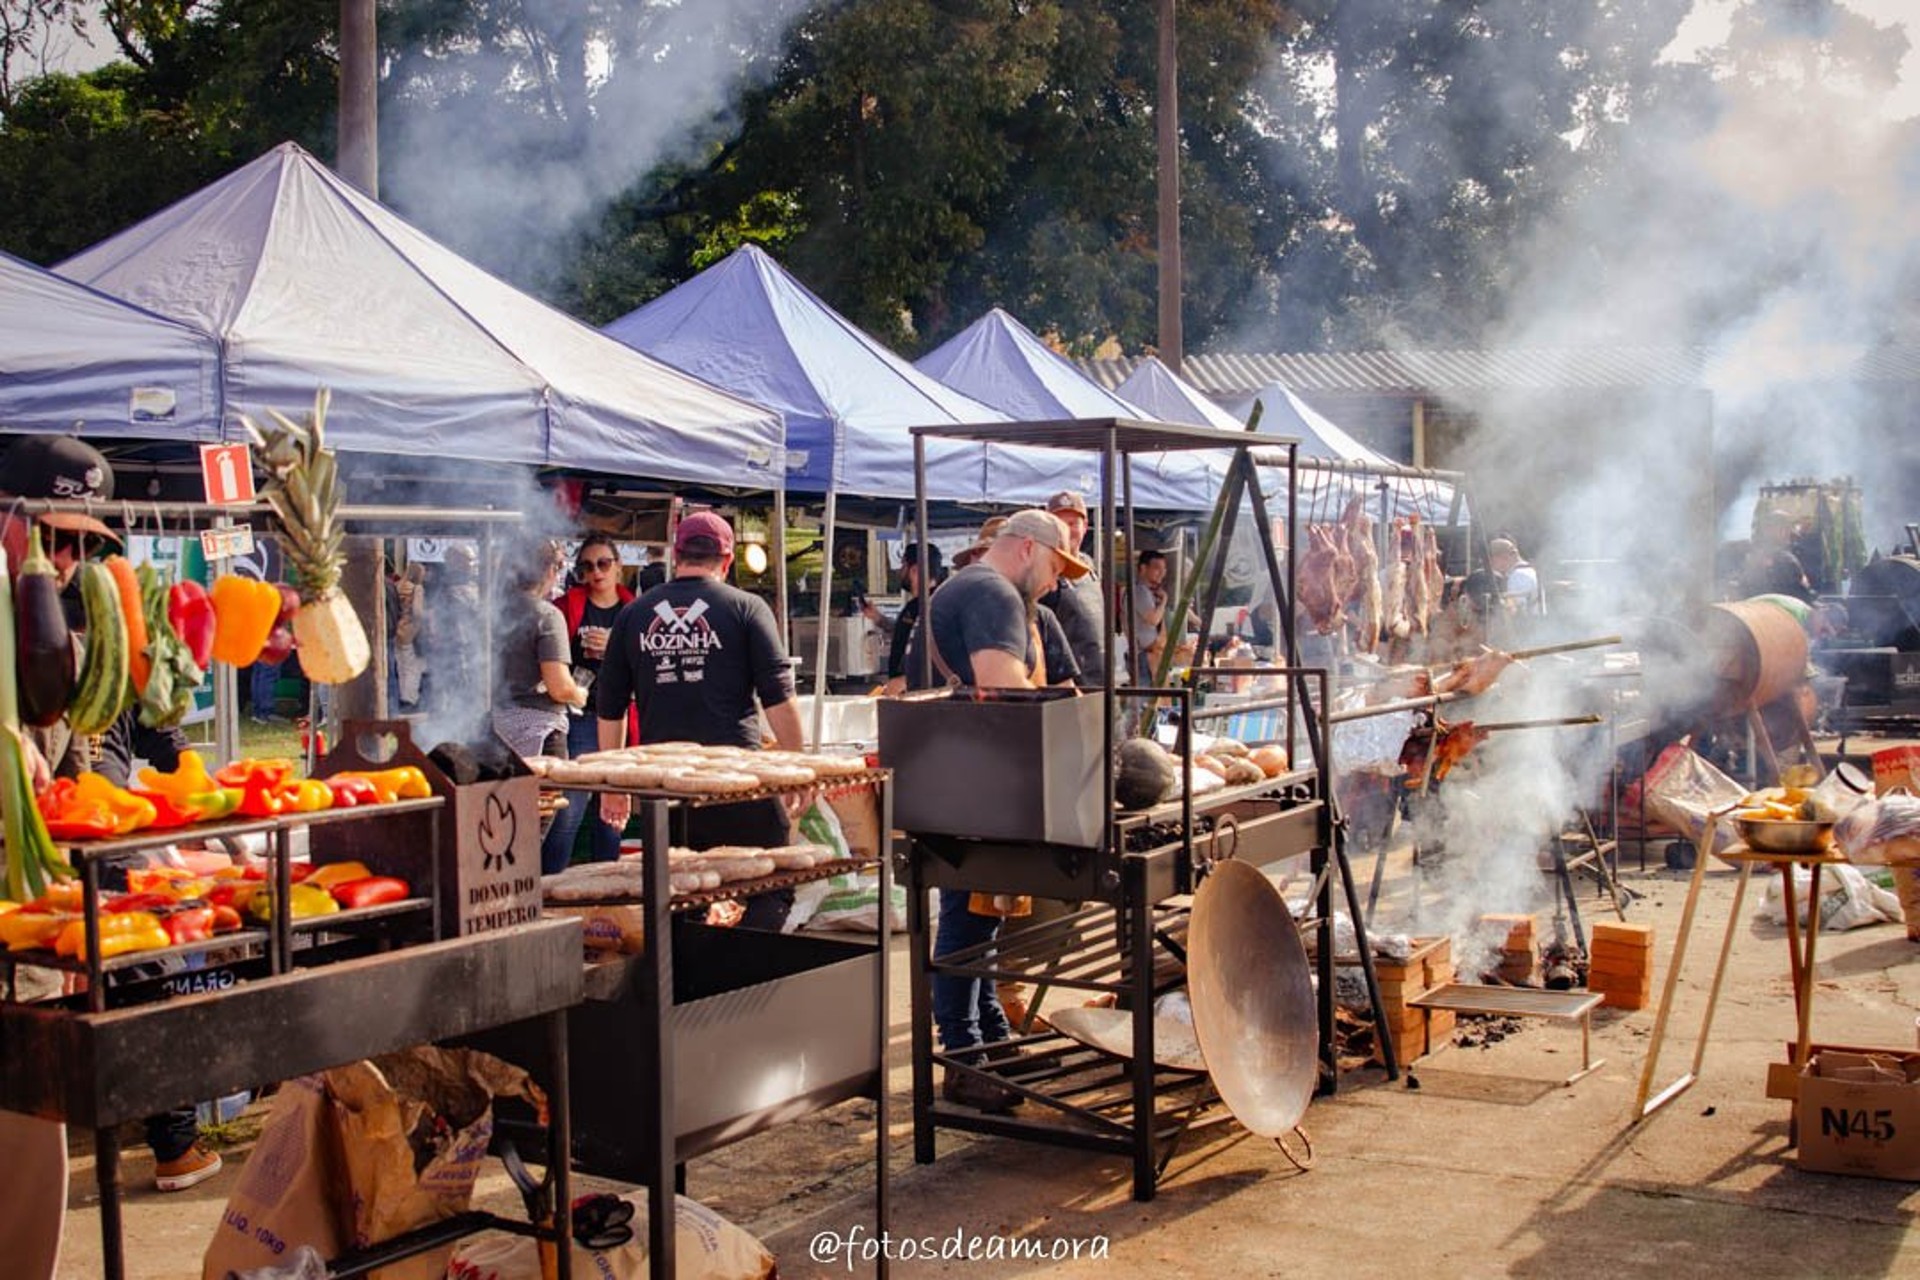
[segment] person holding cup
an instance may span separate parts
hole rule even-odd
[[[587,683],[597,677],[614,620],[635,595],[623,583],[619,547],[603,534],[589,534],[575,553],[571,584],[556,603],[566,622],[576,682]],[[618,857],[621,831],[600,820],[599,796],[585,792],[567,792],[568,805],[558,810],[542,845],[542,874],[554,874],[568,866],[581,823],[590,823],[591,859],[608,862]],[[569,716],[568,753],[572,758],[597,750],[597,721],[592,714]]]

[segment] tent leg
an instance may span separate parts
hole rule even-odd
[[[774,603],[778,633],[787,652],[791,653],[793,642],[788,584],[785,538],[787,516],[784,483],[775,486],[773,497],[773,514],[769,542],[774,571]]]
[[[818,750],[824,730],[824,706],[827,689],[827,659],[831,618],[831,588],[834,560],[833,552],[837,511],[837,490],[830,486],[826,493],[823,523],[822,560],[814,684],[814,698],[810,746]]]

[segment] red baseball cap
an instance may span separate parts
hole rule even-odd
[[[734,532],[729,522],[713,511],[703,510],[688,515],[679,522],[675,534],[674,549],[676,554],[684,555],[689,553],[691,543],[697,538],[713,543],[720,555],[730,554],[734,546]],[[705,546],[691,550],[706,551]]]

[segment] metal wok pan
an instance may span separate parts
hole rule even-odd
[[[1247,863],[1229,860],[1215,864],[1195,894],[1188,937],[1188,987],[1195,1031],[1216,1088],[1231,1112],[1250,1132],[1279,1141],[1295,1130],[1310,1103],[1318,1071],[1318,1026],[1308,960],[1295,923],[1279,891],[1264,874]]]

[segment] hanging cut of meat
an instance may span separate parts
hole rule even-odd
[[[1344,555],[1338,549],[1328,526],[1314,525],[1308,528],[1308,546],[1299,563],[1297,590],[1300,607],[1317,632],[1328,635],[1339,625],[1341,618],[1341,597],[1337,586],[1339,571],[1338,561]]]
[[[1373,523],[1364,510],[1364,496],[1357,495],[1349,502],[1341,522],[1346,531],[1347,548],[1354,561],[1354,583],[1346,598],[1346,609],[1356,651],[1371,653],[1377,648],[1382,624],[1382,595],[1378,554],[1374,544]]]

